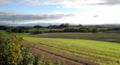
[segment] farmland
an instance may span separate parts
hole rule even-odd
[[[16,35],[23,37],[24,37],[25,41],[31,42],[28,44],[31,44],[37,46],[37,48],[41,48],[46,50],[47,51],[53,54],[50,55],[48,56],[54,55],[54,53],[51,52],[54,52],[58,54],[58,57],[60,53],[60,56],[63,55],[67,56],[69,57],[65,57],[66,59],[67,58],[69,59],[67,60],[74,58],[80,61],[85,61],[86,63],[90,62],[95,63],[97,63],[101,65],[120,65],[120,43],[119,45],[120,41],[120,34],[118,33],[75,33],[77,32],[71,33],[64,33],[60,32],[62,33],[43,33],[39,34],[23,33],[16,33]],[[9,33],[3,30],[0,31],[0,32],[7,36],[9,35]],[[68,64],[70,63],[66,64],[66,65],[70,65]],[[33,48],[32,46],[29,47]],[[39,51],[41,50],[36,50]],[[84,65],[84,63],[82,64]],[[72,63],[71,65],[73,65]],[[64,56],[63,57],[64,59],[64,57]]]
[[[9,33],[3,30],[0,30],[0,34],[2,34],[6,36],[9,36]]]
[[[31,34],[29,33],[16,33],[16,35],[23,37],[29,36]]]
[[[81,39],[94,40],[103,41],[116,42],[120,42],[119,38],[120,40],[120,34],[118,33],[42,33],[44,34],[30,35],[33,37],[47,38],[60,38],[73,39]]]
[[[91,40],[75,39],[70,39],[54,38],[42,38],[28,37],[24,37],[24,39],[30,42],[40,48],[42,48],[46,49],[50,51],[53,51],[57,53],[70,56],[79,58],[84,59],[87,61],[93,62],[95,63],[99,63],[101,65],[120,65],[120,44],[111,42],[95,41]]]
[[[120,8],[119,10],[120,4],[120,0],[0,0],[0,65],[120,65],[120,12]]]
[[[16,33],[17,36],[25,37],[30,35],[30,33]],[[6,36],[10,36],[8,35],[11,34],[3,30],[0,30],[0,33]]]

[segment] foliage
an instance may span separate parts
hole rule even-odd
[[[22,46],[21,48],[22,52],[21,53],[23,58],[22,59],[21,63],[18,65],[28,65],[33,64],[34,58],[34,57],[30,51],[29,48],[26,48]]]
[[[43,56],[35,55],[34,57],[34,61],[33,65],[45,65],[44,57]]]
[[[22,50],[21,49],[23,38],[19,37],[14,34],[11,34],[6,43],[7,44],[11,45],[10,46],[8,52],[9,50],[8,60],[9,64],[12,65],[18,65],[22,60],[22,56],[21,52]]]
[[[1,46],[0,49],[1,52],[0,57],[1,57],[0,60],[1,60],[0,64],[1,64],[5,65],[3,64],[8,65],[15,65],[19,64],[22,60],[21,48],[20,50],[21,46],[21,44],[23,40],[22,38],[15,35],[16,34],[11,34],[9,38],[5,39],[7,38],[4,38],[2,37],[6,37],[1,35],[0,40],[1,38],[0,43],[1,41],[0,46]]]
[[[0,65],[6,65],[7,61],[6,62],[7,58],[6,56],[10,53],[8,53],[8,48],[9,50],[8,44],[4,43],[6,42],[6,39],[4,35],[0,34]]]
[[[34,55],[30,52],[29,48],[25,48],[22,44],[23,38],[16,35],[17,34],[12,34],[8,37],[4,36],[5,35],[0,34],[0,65],[46,65],[49,63],[47,62],[46,62],[43,56],[38,55]],[[54,65],[54,64],[52,61],[51,63]]]
[[[100,31],[96,28],[88,27],[79,27],[81,28],[75,27],[72,27],[64,29],[65,32],[92,32],[95,33]]]
[[[42,28],[42,26],[38,25],[36,25],[32,28]]]
[[[55,25],[43,26],[39,25],[31,26],[15,26],[17,27],[13,26],[0,26],[0,30],[4,30],[10,33],[31,33],[38,32],[36,33],[41,32],[46,32],[44,33],[53,32],[94,32],[92,33],[101,32],[111,32],[115,31],[119,32],[120,30],[120,26],[112,25],[85,25],[87,26],[79,25],[70,25],[67,23],[63,23],[65,24]],[[54,30],[55,29],[57,30]]]
[[[61,25],[58,27],[63,28],[69,27],[69,24],[67,23],[65,24],[59,24]]]
[[[44,32],[41,31],[35,31],[31,34],[40,34]]]

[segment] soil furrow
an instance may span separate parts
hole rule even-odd
[[[55,60],[56,59],[61,61],[62,62],[66,65],[98,65],[100,64],[93,63],[83,60],[72,57],[64,55],[59,54],[45,49],[39,48],[38,46],[34,45],[30,44],[32,43],[24,42],[24,44],[27,48],[28,47],[32,48],[32,52],[38,54],[45,55],[43,56],[47,57],[48,60],[48,56],[53,57],[50,59]]]

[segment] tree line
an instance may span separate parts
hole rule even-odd
[[[93,32],[94,33],[99,32],[114,31],[120,31],[120,26],[115,27],[117,26],[105,26],[101,25],[97,26],[90,26],[76,25],[69,25],[67,22],[66,24],[54,25],[44,26],[38,25],[32,26],[26,27],[28,26],[16,26],[18,27],[12,26],[0,26],[0,30],[5,30],[10,33],[14,32],[17,33],[31,33],[36,34],[41,33],[45,33],[60,32]]]

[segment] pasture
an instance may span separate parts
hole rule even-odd
[[[23,37],[29,36],[31,34],[29,33],[16,33],[16,35]]]
[[[47,49],[47,50],[56,52],[57,53],[70,56],[79,58],[84,59],[87,61],[90,61],[95,63],[99,63],[101,65],[120,65],[120,44],[111,42],[95,41],[91,40],[75,39],[66,39],[58,38],[42,38],[28,37],[24,37],[25,40],[30,42],[38,47]],[[67,38],[69,36],[65,35],[67,36],[64,35],[64,37],[62,32],[61,35],[57,36],[60,37],[60,36],[63,37]],[[43,37],[45,36],[45,34],[43,34],[41,35],[40,33],[39,37]],[[69,32],[69,35],[67,32],[67,34],[73,38],[74,38],[74,35],[71,36]],[[76,35],[76,38],[80,38],[78,37],[80,36]],[[48,34],[46,34],[47,37],[48,37],[50,36],[50,33],[48,36],[47,35]],[[86,35],[81,36],[83,37],[83,38],[87,38],[85,37],[82,36],[85,36]],[[101,37],[104,35],[100,35]],[[77,33],[77,34],[82,35],[78,33]],[[88,34],[91,35],[91,33]],[[55,33],[54,35],[56,36]]]
[[[17,36],[25,37],[30,35],[30,33],[16,33]],[[10,36],[8,35],[11,34],[3,30],[0,30],[0,34],[2,34],[6,36]]]
[[[94,40],[103,41],[116,42],[120,42],[120,34],[118,33],[42,33],[44,34],[30,35],[33,37],[46,38],[61,38],[74,39],[81,39]]]
[[[3,30],[0,30],[0,34],[2,34],[6,36],[9,36],[9,33]]]

